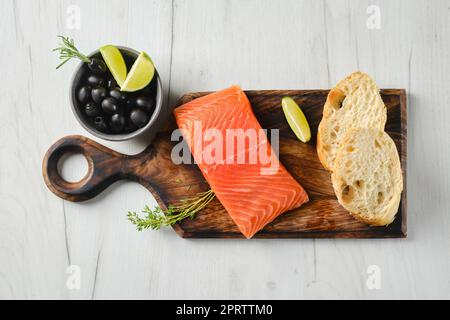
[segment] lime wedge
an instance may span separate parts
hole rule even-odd
[[[151,59],[145,52],[141,52],[140,54],[134,63],[125,80],[121,87],[121,91],[132,92],[140,90],[147,86],[151,81],[155,73],[155,69],[153,63]]]
[[[304,114],[296,102],[291,98],[291,97],[287,96],[282,98],[282,108],[289,125],[299,140],[305,143],[309,141],[311,137],[311,133],[309,125],[306,118]]]
[[[106,64],[114,78],[119,86],[121,86],[125,80],[127,75],[127,70],[125,62],[123,57],[121,53],[118,48],[112,45],[106,45],[100,48],[100,52]]]

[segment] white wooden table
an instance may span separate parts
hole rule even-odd
[[[3,0],[0,11],[0,298],[108,299],[113,298],[276,298],[298,299],[325,298],[450,298],[450,1],[240,1],[236,0],[166,1],[103,1]],[[69,107],[69,80],[75,66],[74,61],[56,72],[57,56],[50,50],[57,45],[56,34],[70,35],[82,50],[89,52],[106,43],[119,44],[147,51],[152,57],[161,75],[168,103],[172,105],[184,92],[217,89],[238,83],[245,89],[288,89],[329,88],[348,73],[360,69],[371,74],[382,88],[407,88],[408,99],[408,238],[404,240],[183,240],[170,229],[139,232],[126,219],[127,209],[139,210],[145,204],[154,205],[155,201],[142,186],[120,181],[98,197],[85,203],[70,203],[55,196],[45,187],[41,173],[42,156],[53,142],[66,134],[87,134],[76,121]],[[77,159],[68,159],[62,170],[66,178],[81,177],[86,167]],[[146,142],[104,143],[115,150],[131,154],[143,150]],[[378,8],[380,13],[379,30],[376,21]]]

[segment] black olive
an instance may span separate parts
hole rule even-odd
[[[104,82],[104,81],[100,76],[92,74],[88,76],[87,81],[89,84],[95,87],[96,86],[102,86]]]
[[[117,88],[114,88],[109,91],[109,95],[117,100],[122,100],[122,93],[119,88],[115,87]]]
[[[102,101],[106,96],[106,92],[105,88],[99,87],[95,87],[97,88],[92,89],[91,95],[94,102],[97,103],[101,103]]]
[[[149,116],[143,111],[139,109],[133,109],[130,114],[130,119],[133,124],[140,128],[145,126],[148,122],[149,120]]]
[[[125,100],[125,102],[126,108],[130,110],[136,106],[136,99],[135,99],[132,97],[131,97]]]
[[[145,95],[151,95],[153,90],[153,87],[151,82],[150,84],[145,87],[146,88],[141,89],[141,91],[140,92]]]
[[[124,127],[124,132],[132,132],[138,129],[138,127],[131,121],[130,117],[127,117],[126,120],[125,129]]]
[[[101,116],[97,116],[94,121],[95,126],[98,130],[103,132],[107,131],[108,128],[106,123],[103,117]]]
[[[116,113],[119,111],[118,104],[117,100],[111,97],[108,97],[103,100],[101,104],[102,110],[107,114],[111,115]]]
[[[107,82],[107,87],[111,89],[115,88],[117,87],[117,83],[114,78],[110,78]]]
[[[88,86],[84,86],[80,88],[77,95],[78,101],[83,104],[86,103],[90,100],[91,92],[91,88]]]
[[[106,64],[100,59],[96,58],[92,58],[90,62],[88,64],[89,69],[93,72],[99,74],[105,73],[107,69]]]
[[[120,98],[121,102],[127,103],[126,102],[128,98],[128,94],[124,92],[121,91],[121,100]]]
[[[99,116],[100,111],[98,107],[98,106],[91,102],[90,102],[86,104],[84,108],[85,114],[89,117],[96,117],[98,114]]]
[[[129,133],[134,131],[138,128],[132,124],[129,124],[127,123],[124,128],[123,132],[125,133]]]
[[[154,106],[154,104],[153,99],[143,96],[141,96],[136,99],[136,105],[140,108],[148,113],[149,113],[153,112]]]
[[[123,131],[123,130],[125,126],[125,119],[123,115],[119,114],[113,114],[111,118],[110,125],[113,130],[117,132]]]

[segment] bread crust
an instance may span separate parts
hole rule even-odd
[[[317,133],[317,138],[316,147],[319,160],[326,170],[330,171],[333,169],[330,167],[328,167],[328,161],[326,161],[326,155],[324,151],[324,149],[321,138],[320,137],[321,133],[320,132],[320,123],[319,125],[319,129]]]

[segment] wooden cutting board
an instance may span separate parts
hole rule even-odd
[[[399,209],[394,222],[386,227],[370,227],[354,219],[339,204],[333,191],[329,173],[323,168],[318,159],[315,146],[317,128],[322,116],[322,110],[329,90],[280,90],[246,91],[256,116],[264,129],[280,129],[280,160],[296,180],[300,182],[310,197],[310,201],[299,208],[281,215],[257,234],[256,238],[406,238],[407,226],[406,186],[407,134],[406,96],[404,89],[387,89],[380,92],[387,107],[388,115],[386,130],[394,140],[398,149],[402,166],[404,182],[404,189]],[[171,160],[171,151],[176,142],[171,142],[170,135],[176,126],[173,120],[164,131],[158,134],[152,144],[141,153],[133,156],[123,155],[82,136],[68,136],[57,141],[46,153],[43,163],[43,175],[48,188],[61,198],[72,201],[82,201],[92,198],[119,179],[128,179],[140,183],[152,193],[160,206],[165,210],[169,204],[194,196],[198,192],[209,190],[209,187],[196,165],[175,165]],[[244,238],[241,234],[219,201],[215,199],[193,219],[188,219],[172,227],[180,236],[186,238]],[[310,124],[312,132],[312,139],[307,145],[299,141],[288,126],[281,108],[281,98],[286,95],[291,96],[302,108]],[[59,176],[57,169],[58,160],[66,152],[82,152],[88,160],[89,168],[87,175],[78,183],[68,183]],[[180,98],[180,105],[206,94],[201,92],[188,94]]]

